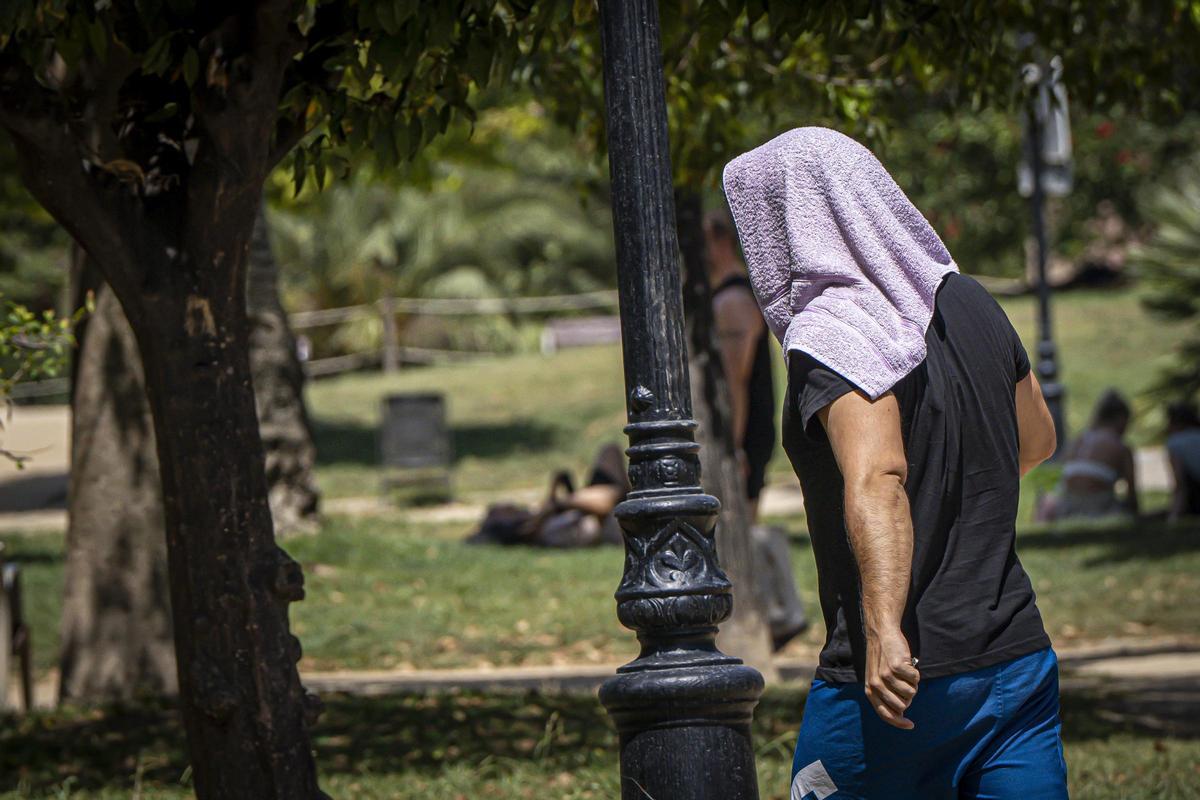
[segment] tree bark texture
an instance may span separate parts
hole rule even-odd
[[[304,374],[297,354],[296,343],[280,298],[278,265],[270,246],[268,226],[264,210],[260,207],[249,251],[247,269],[247,306],[251,321],[250,360],[259,426],[265,452],[265,468],[269,491],[269,500],[277,536],[313,530],[317,518],[319,495],[314,475],[316,453],[311,426],[303,396]]]
[[[97,294],[96,311],[81,325],[73,386],[71,486],[60,660],[60,700],[93,703],[148,694],[175,694],[177,685],[171,626],[163,513],[155,442],[140,360],[133,334],[116,298],[94,271],[81,276],[77,307],[89,288]],[[259,211],[247,267],[247,300],[251,318],[250,358],[273,517],[277,531],[300,532],[315,524],[318,496],[313,475],[315,449],[303,396],[303,374],[278,292],[278,269],[269,247],[264,213]]]
[[[200,798],[306,798],[319,796],[305,718],[318,711],[316,697],[305,694],[295,666],[301,655],[299,640],[288,631],[287,604],[303,597],[303,579],[299,566],[275,545],[248,353],[249,325],[241,292],[231,292],[221,269],[188,269],[185,265],[162,273],[170,285],[134,324],[145,370],[147,391],[154,416],[164,503],[181,703],[192,755],[194,781]],[[214,265],[235,247],[202,259]]]
[[[722,625],[718,642],[720,649],[759,669],[768,680],[776,676],[771,659],[771,642],[766,600],[756,574],[749,515],[741,470],[734,445],[728,388],[715,339],[711,292],[708,284],[703,229],[703,208],[701,194],[688,188],[676,190],[676,221],[683,266],[683,295],[688,344],[694,418],[700,423],[697,433],[701,457],[704,490],[722,501],[716,539],[720,563],[734,585],[733,616]]]
[[[313,800],[320,797],[308,728],[320,707],[301,685],[296,663],[301,654],[298,640],[289,632],[288,604],[304,597],[300,566],[275,544],[250,366],[246,286],[247,253],[267,173],[294,141],[278,115],[284,77],[304,43],[294,25],[294,2],[261,0],[252,4],[212,9],[212,29],[201,41],[200,63],[218,65],[220,80],[199,81],[194,85],[185,147],[114,126],[116,100],[137,66],[115,57],[82,79],[99,103],[67,120],[61,99],[22,63],[4,63],[6,80],[0,86],[0,121],[17,149],[22,180],[31,193],[80,244],[117,297],[135,335],[153,419],[163,501],[170,592],[181,711],[188,742],[195,791],[201,800]],[[124,159],[140,166],[130,181],[95,166],[99,159]],[[138,87],[153,99],[154,88]]]
[[[115,295],[107,286],[76,271],[77,280],[96,292],[95,310],[81,327],[72,396],[71,470],[60,654],[60,699],[69,702],[95,702],[129,698],[138,694],[175,693],[177,683],[170,614],[164,522],[152,419],[146,398],[136,342]]]

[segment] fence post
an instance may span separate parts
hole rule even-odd
[[[382,369],[385,374],[397,371],[400,365],[400,352],[399,337],[395,317],[396,312],[394,299],[390,296],[385,296],[378,301],[378,306],[382,321]]]
[[[764,685],[760,673],[716,649],[717,625],[729,617],[732,609],[731,585],[718,563],[713,533],[720,502],[701,491],[699,452],[691,409],[657,10],[654,0],[600,0],[606,106],[627,404],[631,493],[616,511],[626,542],[625,572],[616,594],[619,620],[637,633],[642,653],[602,686],[600,697],[620,732],[621,796],[625,800],[756,800],[759,796],[749,724]]]

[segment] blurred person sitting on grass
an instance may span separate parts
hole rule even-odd
[[[1192,403],[1180,402],[1168,407],[1166,448],[1170,462],[1173,479],[1173,489],[1169,517],[1173,520],[1185,516],[1200,516],[1200,415]]]
[[[1139,510],[1133,450],[1123,440],[1131,418],[1131,407],[1117,390],[1109,389],[1101,397],[1095,407],[1090,425],[1067,449],[1058,486],[1045,500],[1039,514],[1041,521],[1097,518],[1123,515],[1136,516]],[[1118,483],[1124,483],[1124,491],[1118,496]]]

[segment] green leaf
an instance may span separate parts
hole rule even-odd
[[[347,144],[352,151],[357,151],[364,147],[368,137],[370,125],[370,116],[362,106],[357,104],[352,106],[347,115],[348,120],[346,138]]]
[[[142,59],[142,72],[151,75],[161,75],[169,65],[171,56],[171,49],[173,34],[167,34],[156,41],[149,47]]]
[[[293,174],[294,194],[299,195],[303,188],[307,175],[307,156],[305,148],[297,148],[293,164]]]
[[[395,147],[395,138],[393,132],[395,120],[378,113],[375,118],[375,128],[372,143],[372,149],[378,162],[387,168],[396,164],[398,156]]]
[[[402,26],[417,11],[418,5],[418,0],[393,0],[393,14],[398,26]]]
[[[99,19],[88,26],[88,34],[92,51],[102,60],[106,58],[109,38],[108,33],[103,23]]]
[[[314,173],[318,189],[319,190],[323,190],[325,186],[326,172],[326,165],[323,158],[321,158],[314,164]]]
[[[405,123],[403,124],[397,124],[393,126],[394,147],[399,158],[407,158],[411,157],[413,150],[409,125]]]
[[[421,120],[415,113],[409,121],[409,148],[408,157],[413,158],[422,146],[422,139],[423,133]]]
[[[396,19],[394,4],[389,0],[377,0],[374,4],[376,16],[380,26],[387,34],[392,35],[396,34],[399,30],[399,25]]]
[[[470,40],[467,45],[465,65],[467,74],[479,88],[485,88],[490,77],[494,54],[493,45],[485,33],[477,32]]]
[[[406,43],[395,37],[379,37],[372,43],[368,52],[369,59],[377,63],[389,80],[398,81],[404,77],[405,69]]]
[[[430,21],[426,40],[429,47],[443,47],[450,44],[454,36],[455,24],[457,20],[457,11],[455,4],[445,3],[443,4],[435,4],[436,12],[434,12]]]
[[[193,48],[189,47],[185,52],[182,65],[182,72],[185,82],[190,86],[194,86],[199,74],[200,66],[198,52]]]
[[[179,110],[179,105],[174,102],[168,102],[161,108],[145,117],[145,122],[152,123],[162,122],[176,115]]]

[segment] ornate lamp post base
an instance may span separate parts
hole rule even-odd
[[[627,404],[631,493],[616,510],[626,543],[624,575],[616,593],[620,621],[638,634],[642,653],[602,687],[600,697],[619,729],[621,752],[622,800],[758,800],[757,783],[750,729],[752,713],[764,686],[760,673],[716,649],[717,628],[732,612],[732,586],[718,564],[714,533],[720,502],[701,490],[699,448],[694,439],[683,314],[657,9],[654,0],[602,0],[600,8],[606,103]]]
[[[619,620],[637,633],[642,647],[640,656],[603,685],[599,696],[617,726],[621,741],[622,799],[757,800],[758,794],[750,727],[753,711],[763,690],[763,676],[737,659],[719,652],[715,643],[717,625],[732,613],[732,586],[718,564],[713,532],[720,502],[699,490],[699,446],[691,439],[697,423],[685,419],[636,422],[628,426],[631,483],[635,489],[616,511],[627,543],[625,573],[616,594]],[[651,394],[635,391],[632,406],[636,410]]]

